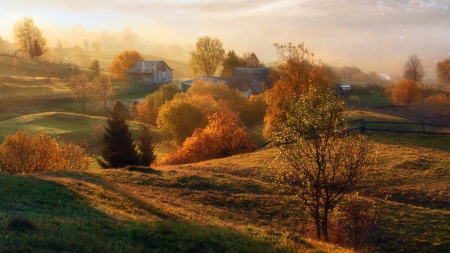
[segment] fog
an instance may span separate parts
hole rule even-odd
[[[325,0],[317,1],[300,0],[256,1],[249,0],[215,1],[198,0],[172,1],[154,1],[136,0],[131,3],[124,1],[76,1],[78,4],[53,0],[29,1],[22,0],[6,4],[7,15],[1,17],[0,36],[12,41],[12,27],[15,21],[19,20],[24,16],[32,16],[47,38],[49,47],[55,47],[58,39],[62,41],[64,47],[83,46],[86,39],[89,44],[96,42],[101,43],[101,51],[116,52],[125,49],[135,49],[144,54],[149,54],[180,61],[188,61],[188,51],[193,49],[197,39],[203,36],[218,37],[223,43],[225,50],[234,50],[239,54],[246,52],[254,52],[266,65],[275,62],[277,57],[272,43],[286,44],[290,42],[297,44],[302,42],[315,53],[317,59],[334,66],[355,65],[366,71],[376,71],[395,76],[399,74],[404,63],[409,55],[415,53],[421,57],[427,70],[427,77],[432,79],[434,66],[437,61],[450,56],[450,1],[416,1],[372,1],[368,0],[338,1]],[[24,11],[15,5],[28,4]]]

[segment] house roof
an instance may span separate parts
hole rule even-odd
[[[268,80],[269,73],[269,69],[267,68],[234,68],[232,75],[232,78],[235,78],[244,79],[248,81],[256,81],[269,83],[269,78]]]
[[[232,90],[236,89],[244,93],[247,97],[254,93],[261,93],[263,88],[262,86],[263,82],[265,85],[270,84],[268,77],[268,68],[235,68],[233,71],[232,77],[228,78],[220,77],[205,77],[197,78],[207,82],[209,81],[213,83],[213,84],[222,83],[226,84]],[[182,82],[181,84],[187,86],[191,86],[196,79]]]
[[[164,61],[135,61],[134,65],[129,69],[127,70],[127,74],[138,73],[154,73],[154,70],[159,69],[164,65],[169,69],[172,70]]]

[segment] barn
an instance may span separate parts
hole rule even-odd
[[[136,61],[132,67],[127,70],[128,81],[143,81],[149,84],[164,84],[169,82],[173,82],[173,78],[172,69],[163,61]]]

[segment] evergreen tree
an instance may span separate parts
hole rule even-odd
[[[120,116],[120,113],[117,109],[110,112],[110,116],[107,121],[107,125],[104,128],[103,136],[101,140],[102,146],[101,154],[103,159],[98,159],[99,164],[104,168],[118,168],[130,165],[137,165],[139,162],[139,157],[128,125],[125,119]]]
[[[152,137],[150,134],[150,130],[148,126],[143,124],[141,126],[140,144],[139,142],[138,147],[140,153],[139,155],[140,161],[140,165],[149,166],[152,162],[156,160],[156,156],[154,153],[154,145],[152,145]]]

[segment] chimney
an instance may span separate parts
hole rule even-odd
[[[146,69],[145,68],[145,61],[142,61],[142,70]]]

